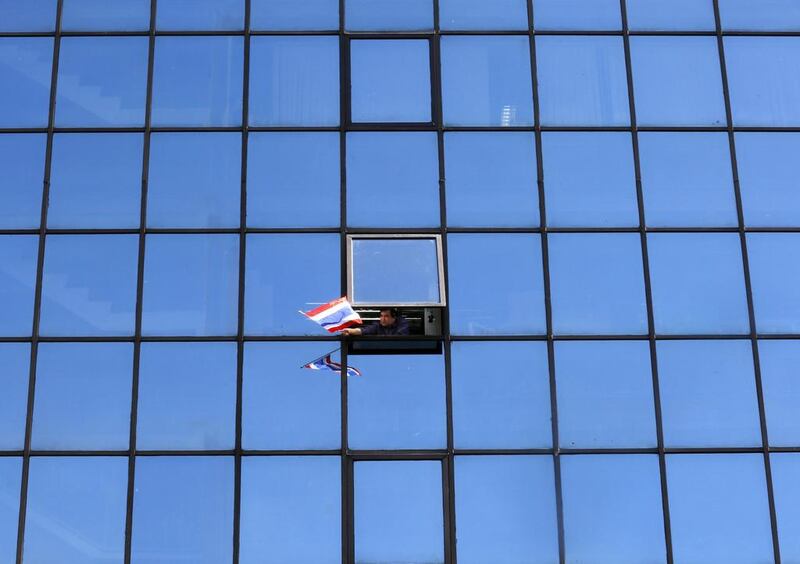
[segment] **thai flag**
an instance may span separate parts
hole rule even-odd
[[[331,354],[329,353],[303,366],[302,368],[317,370],[330,370],[335,372],[341,374],[342,367],[340,363],[336,362],[331,359]],[[361,376],[361,372],[357,369],[353,367],[348,367],[347,372],[348,376]]]
[[[331,333],[335,333],[355,324],[361,324],[362,321],[358,313],[354,311],[351,305],[344,296],[307,312],[300,312],[311,320],[316,322]]]

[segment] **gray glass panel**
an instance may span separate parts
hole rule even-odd
[[[455,447],[463,449],[496,448],[550,448],[552,441],[549,376],[546,344],[537,342],[453,342],[452,347],[452,406]]]
[[[339,0],[304,0],[300,3],[295,0],[251,0],[251,27],[255,30],[337,30],[339,26]]]
[[[0,38],[0,84],[13,85],[13,88],[3,88],[0,92],[0,127],[46,127],[48,120],[50,89],[50,79],[52,71],[53,38],[17,38]]]
[[[164,30],[240,30],[244,28],[245,0],[160,0],[157,5],[157,15],[156,22],[157,28]]]
[[[146,0],[63,0],[62,28],[67,31],[139,31],[148,29],[150,21],[150,1]]]
[[[800,4],[792,0],[771,0],[754,3],[748,0],[719,0],[719,7],[722,26],[724,30],[786,31],[800,31]]]
[[[627,0],[627,11],[628,25],[631,30],[662,31],[677,30],[694,31],[715,30],[715,21],[713,0]]]
[[[370,30],[429,30],[433,28],[433,0],[383,0],[379,2],[372,0],[346,0],[345,5],[345,29],[357,31]]]
[[[389,461],[385,462],[356,462],[354,467],[355,503],[355,560],[360,563],[381,562],[421,562],[436,564],[444,562],[444,551],[442,503],[442,477],[441,463],[437,461]]]
[[[800,418],[796,417],[800,409],[800,352],[800,341],[784,341],[762,340],[758,343],[759,349],[760,367],[769,440],[771,446],[800,446]]]
[[[237,350],[236,343],[142,343],[139,373],[137,433],[137,448],[147,450],[169,450],[233,449],[234,443],[236,394],[236,374]]]
[[[0,450],[22,450],[24,443],[27,407],[29,372],[30,345],[23,343],[5,343],[0,345],[0,389],[4,390],[0,398]],[[0,547],[4,542],[0,541]]]
[[[33,308],[38,248],[38,237],[23,235],[0,235],[0,310],[3,314],[0,318],[0,336],[30,336],[32,328]]]
[[[17,0],[0,0],[0,32],[45,32],[54,30],[55,24],[57,0],[28,0],[24,2]]]
[[[526,0],[494,0],[490,2],[479,0],[439,0],[440,24],[442,29],[458,29],[497,30],[510,29],[523,30],[528,28],[528,17]]]
[[[775,495],[775,500],[779,541],[782,562],[800,561],[800,482],[797,478],[800,473],[800,453],[774,453],[770,455]]]
[[[754,306],[757,330],[761,333],[800,333],[800,234],[792,233],[749,233],[747,239]]]
[[[533,0],[534,26],[536,30],[617,30],[621,28],[620,5],[616,0]]]
[[[22,459],[18,457],[0,457],[0,499],[8,500],[4,503],[0,503],[0,558],[7,562],[14,562],[16,554],[19,507],[19,498],[22,463]]]
[[[0,184],[0,229],[15,229],[38,228],[40,220],[46,138],[44,134],[0,134],[0,168],[3,172],[3,180]]]

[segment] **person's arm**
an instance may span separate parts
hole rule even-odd
[[[368,325],[363,326],[360,328],[352,327],[344,329],[342,333],[348,336],[372,335],[377,334],[378,323],[373,323]]]
[[[410,335],[410,326],[408,321],[403,317],[399,317],[397,321],[397,326],[396,335]]]
[[[362,334],[362,330],[359,328],[346,328],[342,330],[342,334],[349,336],[357,336]]]

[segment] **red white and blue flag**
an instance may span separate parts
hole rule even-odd
[[[361,324],[362,321],[358,313],[354,311],[346,297],[342,297],[307,312],[299,312],[319,324],[330,333],[335,333],[355,324]]]
[[[302,366],[302,368],[316,370],[331,370],[341,375],[342,368],[341,364],[332,360],[331,353],[329,353],[309,363]],[[347,366],[347,372],[348,376],[361,376],[361,372],[356,368]]]

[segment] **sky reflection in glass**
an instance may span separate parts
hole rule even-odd
[[[0,136],[0,168],[3,172],[4,179],[0,186],[0,229],[15,229],[38,228],[41,215],[41,204],[46,142],[46,136],[42,134],[9,134]]]
[[[737,161],[745,225],[752,227],[800,227],[800,192],[797,188],[797,179],[800,174],[796,155],[800,154],[800,134],[784,132],[778,133],[755,133],[737,132],[735,136],[737,156]]]
[[[748,233],[747,239],[754,308],[757,328],[760,333],[800,333],[800,233]]]
[[[758,344],[761,376],[769,440],[771,446],[795,446],[800,444],[800,419],[796,415],[800,409],[800,379],[797,374],[800,369],[800,342],[792,340],[760,340]]]
[[[53,31],[55,26],[57,0],[28,0],[24,3],[17,0],[0,0],[0,32],[42,32]]]
[[[654,31],[706,31],[715,29],[715,21],[713,0],[626,0],[628,25],[631,30]]]
[[[0,336],[31,336],[32,327],[34,294],[35,293],[38,244],[37,237],[30,235],[0,235],[0,310],[3,314],[0,318]]]
[[[63,0],[62,29],[68,31],[143,31],[148,30],[150,21],[150,2],[146,0]]]
[[[523,30],[528,29],[528,17],[526,0],[494,0],[487,2],[480,0],[439,0],[440,27],[444,30],[504,30],[508,29]]]
[[[244,0],[158,0],[156,25],[159,30],[182,30],[186,31],[207,30],[241,30],[244,26],[245,4]]]
[[[0,499],[10,500],[6,503],[0,503],[0,558],[12,563],[16,555],[18,518],[19,510],[18,504],[21,478],[22,457],[0,457]]]
[[[290,31],[305,30],[337,30],[339,26],[339,0],[304,0],[300,3],[296,0],[251,0],[251,27],[255,30],[286,30]]]
[[[0,388],[4,391],[0,398],[0,450],[22,450],[24,443],[24,439],[26,420],[29,373],[30,345],[26,343],[2,343],[0,347]]]
[[[534,27],[538,30],[617,30],[621,28],[620,6],[616,0],[533,0]]]
[[[432,0],[384,0],[377,2],[370,0],[346,0],[345,5],[345,26],[347,30],[358,31],[390,30],[397,31],[403,30],[412,31],[429,30],[433,28],[433,5]]]
[[[48,122],[48,115],[53,49],[53,39],[36,37],[0,37],[0,84],[13,84],[15,88],[3,88],[0,92],[0,127],[45,127]]]

